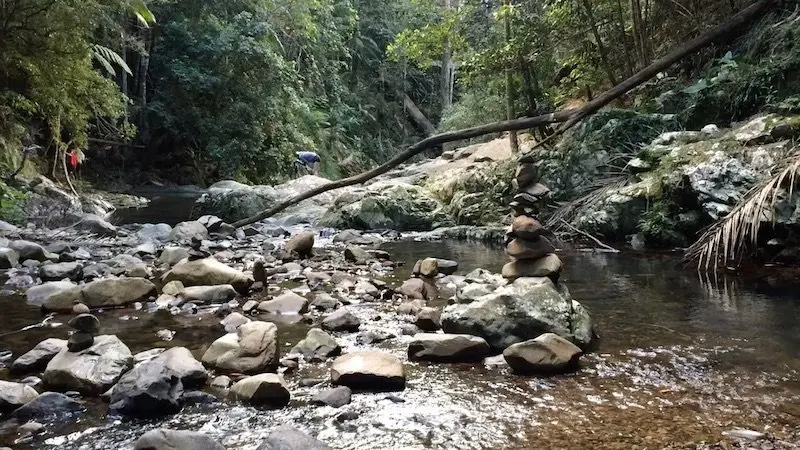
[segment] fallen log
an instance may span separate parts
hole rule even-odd
[[[534,149],[562,134],[585,118],[593,114],[616,99],[647,81],[679,60],[722,37],[753,20],[768,6],[777,0],[759,0],[733,16],[725,22],[681,46],[612,88],[602,93],[580,108],[559,111],[551,114],[501,121],[465,129],[447,132],[430,136],[418,142],[378,167],[354,176],[327,183],[278,204],[254,216],[243,219],[232,224],[236,228],[251,224],[272,216],[302,201],[331,190],[363,183],[387,172],[425,150],[450,142],[472,138],[494,133],[523,130],[549,124],[563,123],[554,134],[534,145]],[[532,162],[535,157],[530,151],[519,158],[520,162]]]

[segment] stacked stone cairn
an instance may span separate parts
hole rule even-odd
[[[538,169],[535,164],[525,163],[518,167],[514,183],[518,191],[510,205],[516,214],[512,224],[506,235],[506,252],[512,259],[502,270],[503,277],[512,281],[522,277],[549,277],[556,283],[560,274],[562,265],[560,259],[554,254],[555,247],[547,236],[553,236],[551,232],[545,229],[536,218],[550,193],[549,189],[538,181]]]
[[[96,315],[88,314],[80,314],[72,318],[68,323],[70,327],[76,330],[69,337],[67,343],[68,351],[76,353],[84,350],[90,347],[94,344],[94,335],[99,332],[100,324]]]

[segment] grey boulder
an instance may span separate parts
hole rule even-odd
[[[332,450],[329,446],[297,429],[287,425],[283,425],[272,431],[267,438],[256,450]]]
[[[401,390],[405,389],[405,374],[402,362],[392,354],[378,351],[357,351],[338,357],[334,362],[331,368],[331,380],[333,384],[347,386],[352,389],[361,390],[384,391]]]
[[[299,342],[289,353],[295,353],[303,356],[306,361],[314,362],[327,360],[327,358],[337,356],[341,354],[341,347],[331,335],[318,328],[311,328],[308,332],[305,338]]]
[[[225,447],[209,436],[199,432],[178,430],[162,429],[156,429],[148,432],[141,436],[134,444],[134,450],[225,450]]]
[[[38,396],[38,392],[33,388],[25,384],[0,380],[0,414],[9,413],[31,401]]]
[[[257,373],[267,370],[275,370],[278,364],[277,345],[277,327],[272,322],[254,321],[239,326],[235,333],[229,333],[213,342],[203,355],[202,362],[219,369],[245,373]]]
[[[66,340],[54,338],[48,338],[36,345],[33,349],[22,355],[13,362],[10,368],[12,372],[21,373],[44,369],[49,361],[57,354],[61,351],[66,348]]]
[[[50,389],[66,391],[77,391],[85,394],[96,395],[104,392],[111,388],[133,364],[133,357],[128,347],[115,336],[111,335],[103,335],[95,337],[92,347],[76,353],[70,352],[65,347],[48,363],[43,375],[43,383]]]
[[[423,360],[439,362],[478,362],[490,354],[490,348],[487,342],[480,337],[462,334],[445,334],[421,333],[413,336],[408,348],[408,357],[412,360]]]
[[[582,350],[569,341],[553,333],[546,333],[534,339],[512,345],[503,351],[503,356],[514,372],[526,374],[549,374],[566,372],[577,368],[579,359],[582,354]]]
[[[289,391],[282,376],[271,373],[265,373],[245,378],[235,383],[231,388],[231,392],[241,401],[256,406],[262,406],[283,407],[289,403],[291,396]]]

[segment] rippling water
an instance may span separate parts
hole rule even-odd
[[[775,434],[777,448],[791,448],[800,428],[800,295],[794,287],[747,284],[728,278],[709,280],[678,266],[672,257],[595,254],[566,254],[563,280],[577,299],[590,309],[601,337],[600,349],[582,359],[582,369],[576,374],[544,378],[514,376],[502,367],[489,365],[408,363],[408,387],[391,400],[384,394],[362,393],[353,395],[353,403],[340,409],[310,405],[310,398],[323,387],[300,388],[301,378],[327,378],[326,364],[303,366],[299,373],[287,375],[293,397],[291,405],[280,410],[260,410],[225,401],[222,405],[189,409],[162,422],[105,419],[105,406],[97,402],[79,423],[53,429],[26,448],[99,449],[126,448],[147,429],[164,426],[205,431],[231,449],[255,449],[273,428],[286,422],[302,428],[337,449],[410,449],[433,448],[474,449],[588,448],[694,448],[705,442],[719,442],[723,431],[740,427]],[[181,317],[122,310],[101,314],[105,332],[117,334],[135,352],[161,345],[184,345],[200,356],[207,345],[222,334],[212,316]],[[408,262],[386,281],[401,282],[416,259],[430,255],[460,261],[462,274],[477,267],[498,271],[505,260],[501,250],[466,243],[404,242],[385,245],[396,260]],[[376,345],[404,359],[409,337],[400,335],[401,320],[389,304],[353,305],[365,328],[393,331],[399,337]],[[41,319],[38,311],[14,296],[0,299],[5,312],[0,331],[17,329]],[[35,330],[1,339],[0,348],[20,354],[46,337],[66,334],[66,330]],[[288,349],[304,336],[306,324],[279,324],[282,347]],[[158,342],[154,331],[165,328],[176,331],[174,341]],[[360,347],[351,335],[337,336],[346,351]],[[335,417],[344,410],[358,413],[356,419],[340,422]]]

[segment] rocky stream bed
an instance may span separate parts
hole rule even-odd
[[[510,284],[499,275],[507,258],[502,249],[471,243],[438,240],[442,233],[367,233],[261,223],[233,233],[214,217],[204,217],[195,223],[122,225],[100,237],[101,228],[4,228],[0,256],[3,265],[0,337],[0,444],[16,449],[205,448],[249,449],[496,448],[799,448],[800,433],[800,299],[791,287],[747,284],[731,279],[708,280],[679,267],[672,256],[559,252],[564,268],[540,278],[521,278]]]

